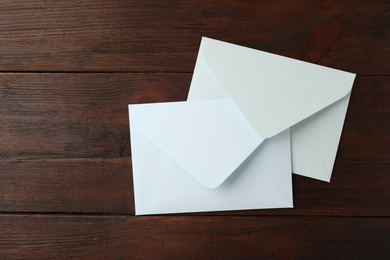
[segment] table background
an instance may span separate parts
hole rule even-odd
[[[86,0],[52,1],[2,0],[0,6],[0,259],[18,258],[163,259],[301,259],[385,259],[390,253],[390,47],[390,3],[386,0],[355,1],[351,0],[297,1],[174,1]],[[202,35],[351,72],[357,73],[332,178],[331,184],[293,175],[294,209],[240,211],[164,216],[134,216],[134,208],[127,104],[134,103],[181,101],[186,99]]]

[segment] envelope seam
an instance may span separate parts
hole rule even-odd
[[[199,181],[190,174],[188,174],[186,170],[179,164],[163,151],[160,147],[155,144],[137,128],[138,131],[140,135],[142,135],[149,143],[155,147],[161,152],[165,155],[164,156],[172,160],[174,164],[180,168],[185,172],[192,178],[200,184],[198,185],[202,185]],[[150,183],[148,183],[148,186],[146,190],[148,190]],[[153,176],[154,176],[158,173],[154,173]],[[146,195],[146,192],[145,193]]]
[[[289,196],[284,189],[277,179],[275,178],[273,174],[271,174],[273,179],[274,179],[278,186],[280,187],[284,194],[287,199],[288,197],[288,201],[292,204],[290,205],[293,205],[293,201],[292,199],[291,201]],[[264,165],[268,168],[269,172],[273,172],[272,170],[263,158],[260,159],[263,164],[264,162]],[[291,179],[291,174],[290,176],[290,181]]]
[[[229,99],[230,99],[237,105],[233,98],[232,98],[230,94],[226,89],[223,83],[219,77],[215,74],[208,62],[201,48],[200,50],[200,55],[206,66],[208,71],[210,71],[213,76],[218,82],[222,88],[223,91],[225,95],[227,95]],[[246,116],[245,117],[246,119]]]
[[[145,191],[139,199],[136,199],[140,202],[139,203],[135,203],[137,204],[135,205],[140,204],[142,205],[145,197],[148,191],[150,186],[150,182],[148,182],[148,184],[145,190]],[[155,146],[145,135],[143,135],[141,131],[135,126],[132,126],[133,130],[137,131],[139,135],[143,136],[145,140],[146,140],[151,144]],[[153,178],[157,173],[157,171],[156,171],[152,174],[151,178]],[[133,182],[135,182],[134,174],[134,170],[133,173]],[[135,183],[132,184],[135,186]],[[137,206],[136,209],[137,211]],[[135,196],[136,198],[136,195]]]
[[[327,165],[327,164],[325,160],[325,156],[323,150],[323,148],[320,141],[317,131],[316,127],[314,127],[314,132],[317,139],[318,144],[319,144],[322,156],[322,159],[325,166],[328,180],[330,179],[331,171],[330,173]]]

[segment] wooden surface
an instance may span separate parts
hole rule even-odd
[[[0,259],[281,259],[387,259],[390,254],[390,4],[386,1],[331,1],[131,1],[127,0],[107,1],[25,1],[5,0],[0,3]],[[311,62],[357,73],[331,182],[327,183],[293,175],[294,209],[256,210],[145,217],[134,215],[134,208],[127,103],[138,103],[186,100],[201,36],[206,36]]]

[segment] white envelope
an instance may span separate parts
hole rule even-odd
[[[330,181],[331,176],[354,79],[356,75],[354,74],[309,63],[236,45],[203,37],[201,43],[189,93],[188,100],[198,100],[228,98],[233,100],[260,136],[270,138],[291,127],[292,159],[292,171],[297,174],[325,181]]]
[[[270,208],[286,208],[293,207],[292,192],[290,140],[289,129],[266,141],[256,132],[232,100],[228,99],[217,100],[129,105],[129,111],[135,207],[136,215],[193,212]]]

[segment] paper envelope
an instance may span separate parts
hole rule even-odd
[[[268,140],[264,140],[253,128],[233,101],[229,99],[216,100],[129,105],[129,111],[135,207],[136,215],[210,211],[273,208],[287,208],[293,206],[292,193],[290,139],[289,129]]]
[[[270,138],[291,127],[292,161],[292,169],[294,173],[325,181],[330,181],[331,176],[348,104],[355,75],[350,73],[268,53],[204,37],[203,36],[191,84],[188,100],[196,100],[229,98],[233,100],[259,135],[265,138]]]

